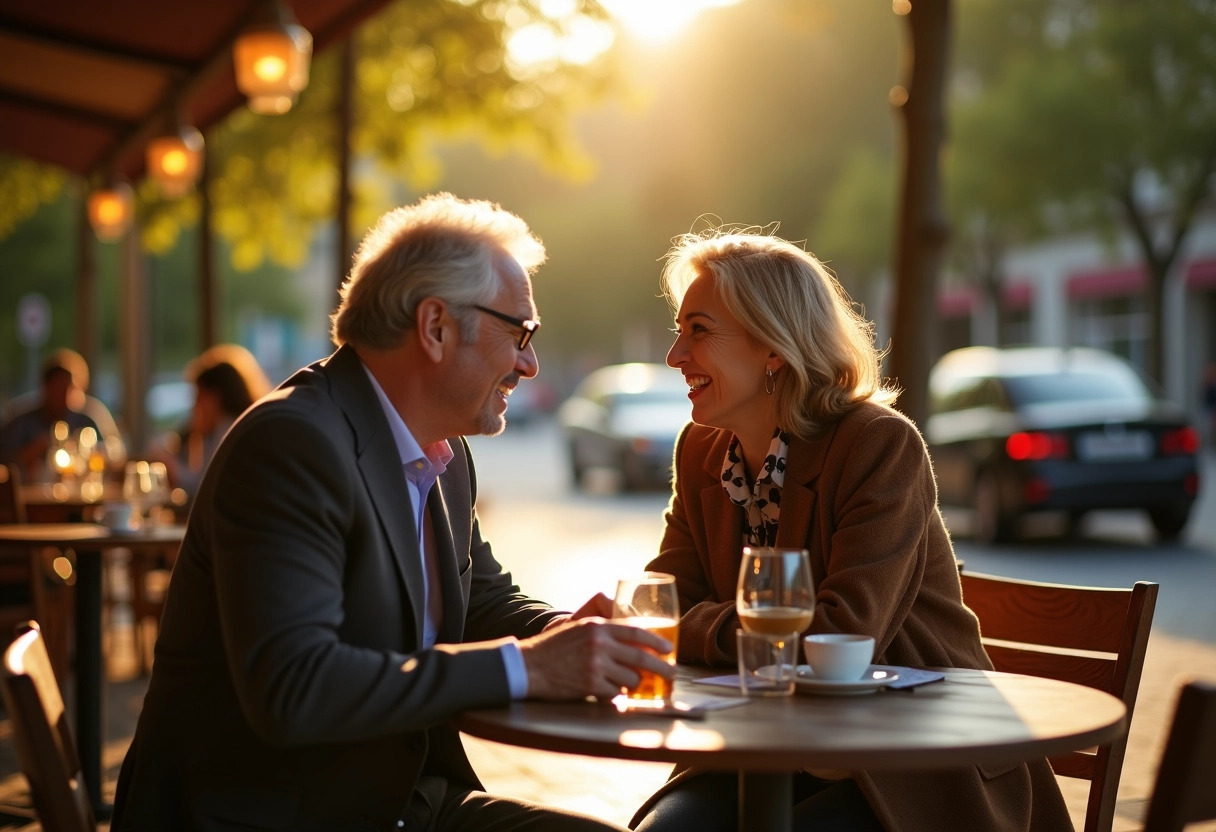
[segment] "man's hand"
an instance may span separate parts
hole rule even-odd
[[[597,593],[567,619],[572,621],[590,617],[611,618],[613,606],[612,600],[602,593]]]
[[[527,671],[529,698],[557,700],[582,698],[588,695],[609,698],[619,694],[622,688],[636,687],[640,679],[638,668],[651,671],[669,679],[674,678],[674,668],[656,655],[669,653],[673,646],[666,640],[645,630],[595,617],[587,617],[561,625],[519,643]]]

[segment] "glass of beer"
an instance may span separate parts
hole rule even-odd
[[[774,637],[788,637],[796,640],[811,624],[815,605],[815,594],[809,566],[808,552],[803,549],[787,549],[768,547],[745,547],[738,577],[736,607],[744,631]]]
[[[647,572],[636,578],[619,580],[613,604],[612,620],[654,633],[669,641],[673,647],[670,653],[657,655],[671,665],[675,663],[679,616],[679,606],[674,576],[666,573]],[[641,678],[638,686],[626,692],[627,704],[632,707],[643,707],[649,704],[659,707],[670,704],[673,692],[672,682],[659,675],[640,669]]]

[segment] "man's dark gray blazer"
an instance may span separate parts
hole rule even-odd
[[[419,775],[440,776],[472,788],[480,788],[449,719],[456,711],[508,702],[509,687],[497,646],[461,644],[537,633],[558,613],[520,593],[482,540],[474,511],[476,480],[464,439],[451,439],[455,456],[431,493],[427,507],[433,526],[445,610],[438,646],[421,651],[423,579],[420,554],[400,457],[375,391],[354,351],[344,346],[328,359],[302,370],[235,424],[211,463],[195,503],[168,594],[150,687],[119,781],[114,830],[250,829],[325,830],[396,829]]]

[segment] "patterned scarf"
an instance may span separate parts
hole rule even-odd
[[[774,432],[768,455],[750,493],[747,487],[746,468],[738,437],[733,439],[727,451],[722,474],[722,483],[731,501],[746,510],[748,527],[746,534],[748,545],[759,546],[775,546],[780,510],[781,495],[788,452],[789,435],[778,427]]]

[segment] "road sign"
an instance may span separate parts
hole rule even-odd
[[[20,298],[17,309],[17,328],[19,340],[23,346],[35,350],[45,344],[50,334],[51,318],[51,307],[46,297],[37,293],[28,293]]]

